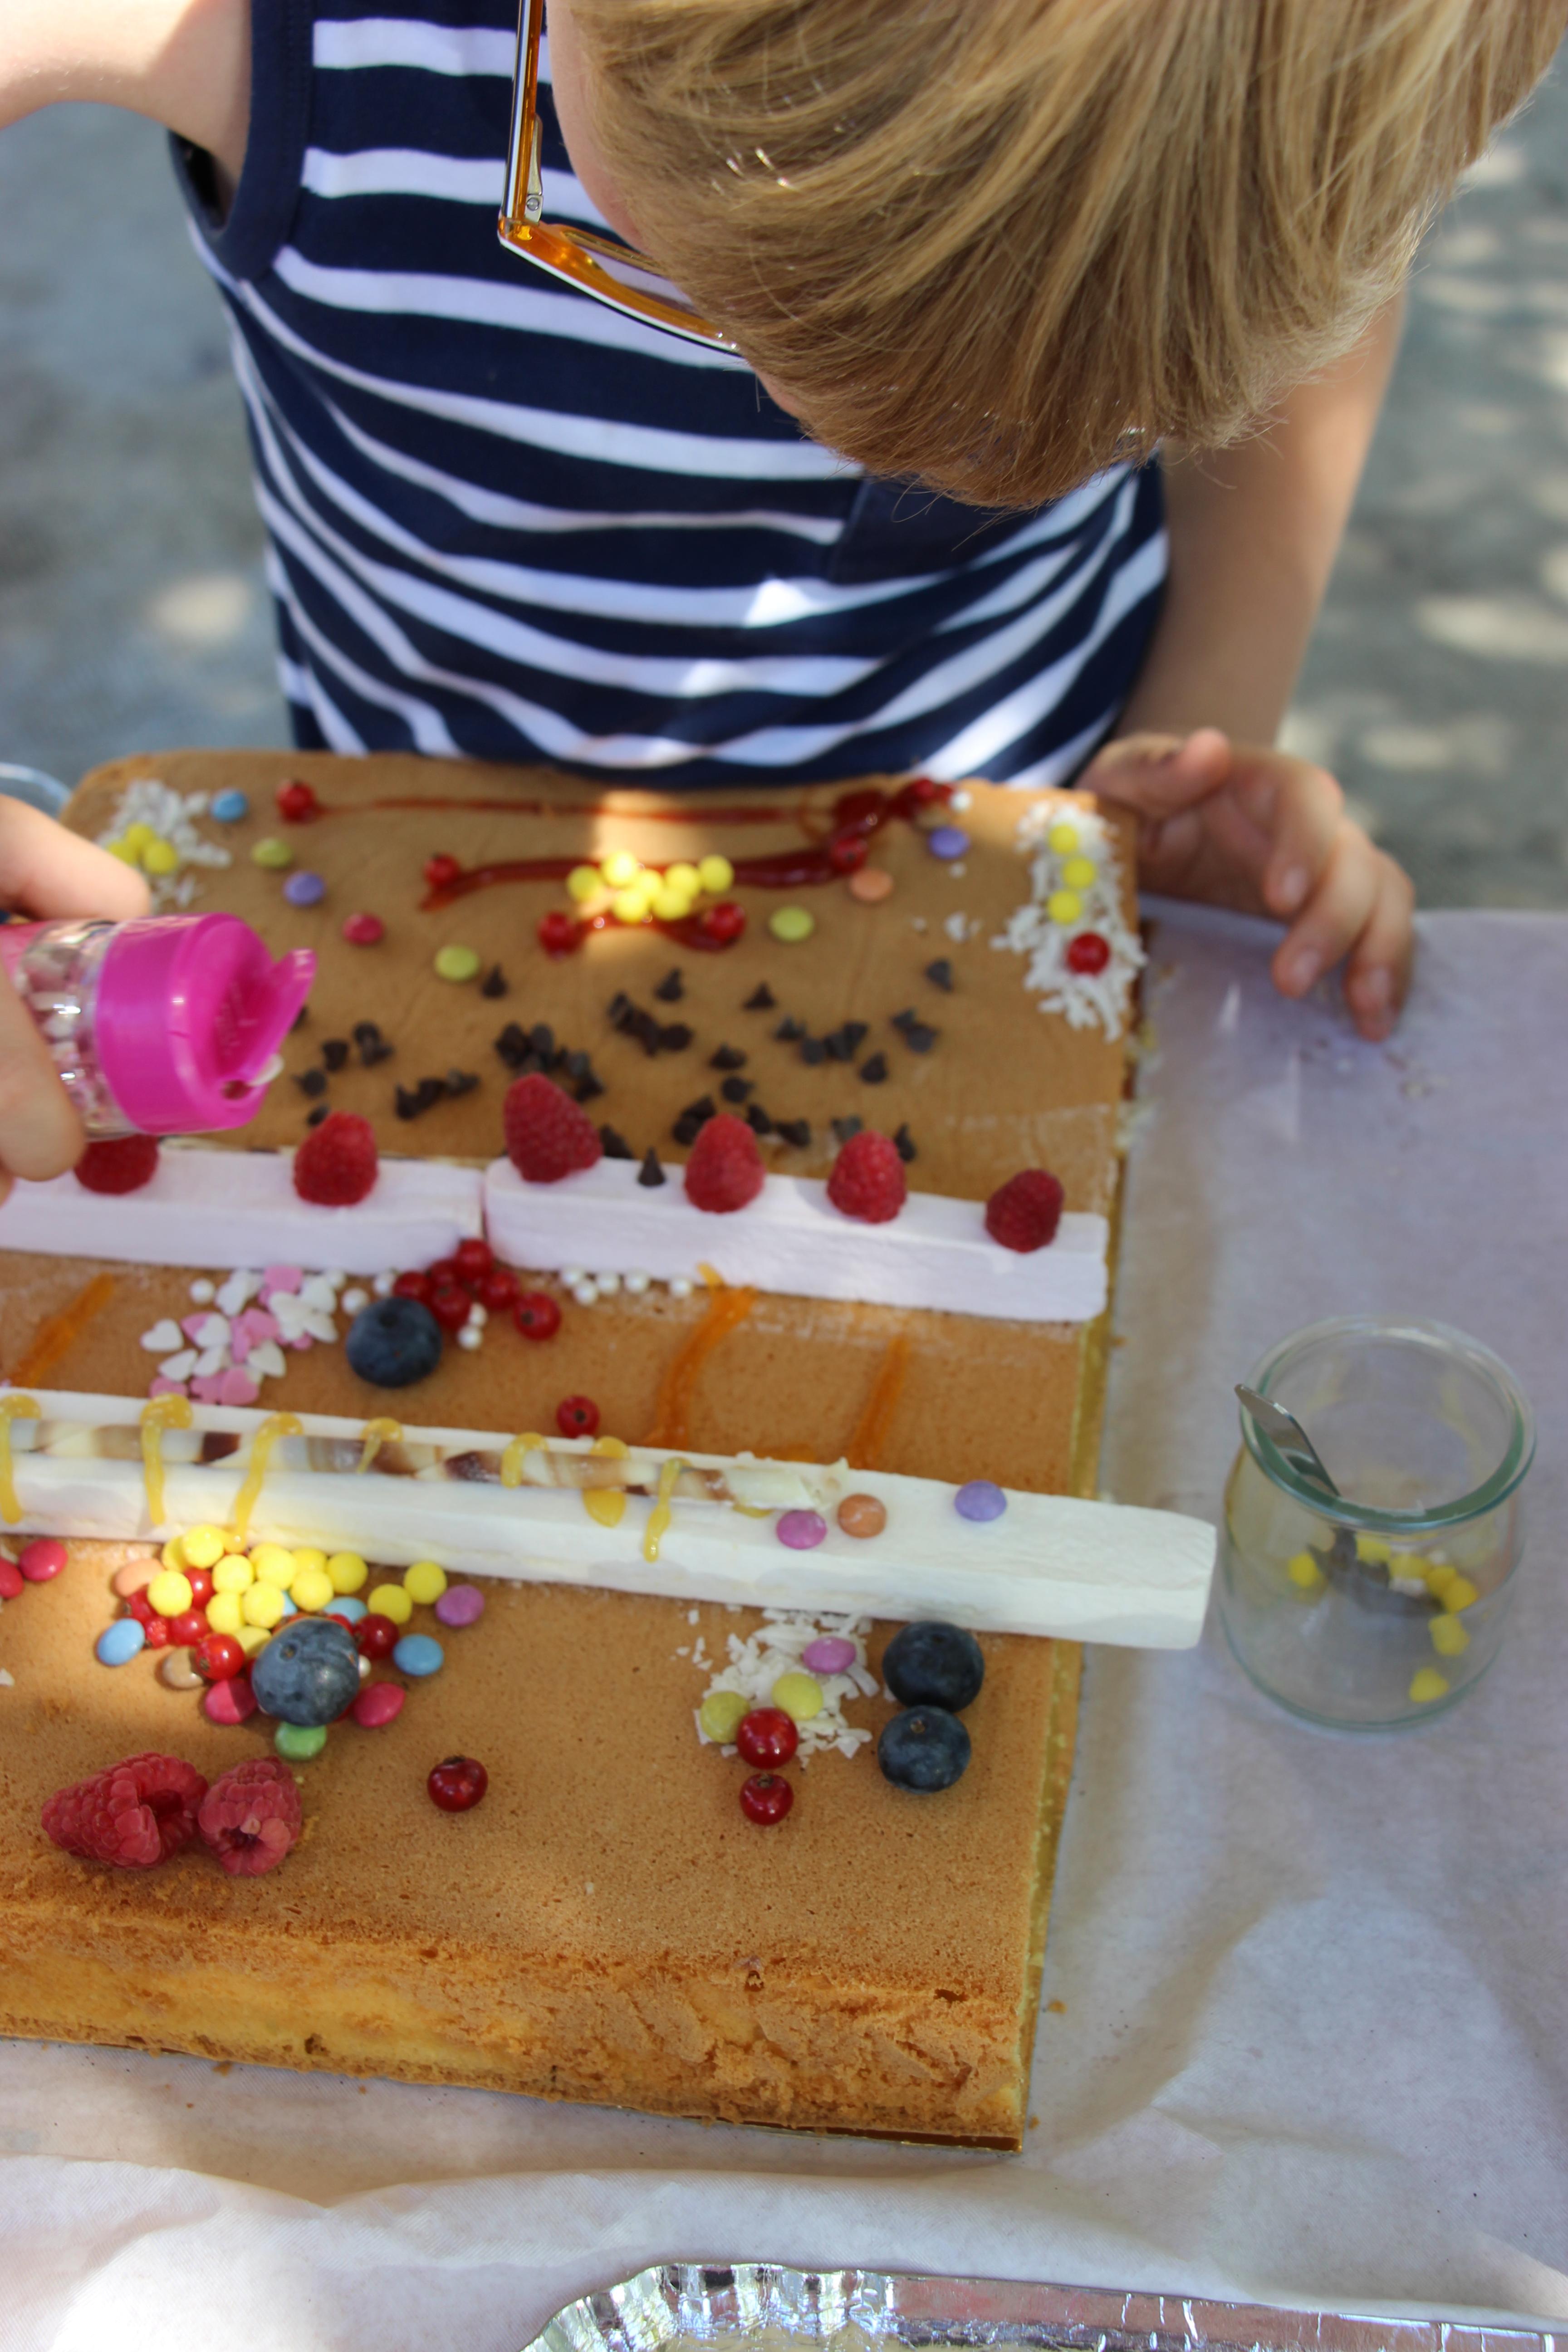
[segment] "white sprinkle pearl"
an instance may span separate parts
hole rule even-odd
[[[671,1296],[678,1298],[684,1298],[691,1295],[694,1286],[689,1278],[677,1276],[669,1280],[668,1288]]]
[[[190,1284],[188,1295],[194,1304],[205,1306],[211,1303],[215,1296],[215,1284],[205,1277],[198,1277]]]
[[[489,1312],[482,1304],[476,1301],[470,1307],[468,1318],[468,1326],[480,1329],[488,1323]]]
[[[597,1303],[599,1296],[597,1286],[591,1277],[584,1277],[572,1287],[572,1295],[578,1305],[586,1307]]]
[[[384,1298],[391,1295],[397,1277],[395,1271],[388,1269],[377,1274],[374,1279],[372,1287],[375,1296]]]
[[[457,1340],[459,1347],[469,1352],[477,1350],[482,1344],[482,1330],[470,1324],[466,1324],[457,1333]]]
[[[587,1279],[586,1269],[574,1266],[562,1270],[561,1278],[563,1284],[570,1289],[574,1289]]]
[[[635,1271],[625,1276],[625,1288],[629,1295],[643,1296],[650,1286],[651,1278],[646,1272]]]
[[[341,1289],[348,1279],[346,1273],[341,1270],[330,1270],[325,1273],[323,1278],[328,1285],[335,1290]]]
[[[369,1302],[369,1295],[363,1289],[356,1286],[344,1289],[340,1301],[342,1310],[351,1315],[357,1315]]]
[[[622,1278],[618,1273],[609,1272],[594,1276],[600,1297],[612,1297],[617,1294],[621,1287]]]

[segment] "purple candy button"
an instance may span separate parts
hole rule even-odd
[[[962,857],[970,846],[970,836],[960,827],[944,825],[934,828],[925,835],[928,851],[940,859],[951,861]]]
[[[778,1539],[788,1548],[804,1550],[816,1548],[825,1540],[827,1531],[826,1520],[817,1512],[803,1509],[793,1509],[783,1513],[776,1524],[775,1532]]]
[[[321,876],[311,871],[302,870],[290,874],[283,885],[282,895],[289,903],[297,908],[309,908],[320,904],[326,895],[326,885]]]
[[[435,1602],[435,1613],[438,1620],[449,1627],[462,1627],[473,1624],[482,1614],[486,1606],[484,1595],[477,1587],[468,1584],[457,1584],[448,1587]]]
[[[973,1480],[961,1486],[954,1496],[954,1506],[958,1514],[969,1521],[982,1523],[995,1520],[1004,1515],[1007,1507],[1005,1492],[994,1483],[987,1480]]]
[[[854,1643],[843,1637],[821,1637],[809,1643],[802,1654],[802,1663],[808,1672],[816,1675],[833,1675],[844,1673],[855,1663],[856,1650]]]

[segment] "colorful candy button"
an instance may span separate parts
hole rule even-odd
[[[405,1572],[403,1580],[404,1589],[416,1604],[429,1605],[438,1601],[447,1591],[447,1581],[445,1570],[435,1561],[424,1560],[414,1564]]]
[[[840,1636],[822,1636],[807,1644],[802,1654],[802,1664],[812,1675],[837,1675],[846,1672],[856,1662],[856,1646],[853,1641]]]
[[[307,869],[290,875],[283,886],[282,895],[287,902],[296,908],[304,908],[320,905],[326,894],[326,885],[323,877],[318,873]]]
[[[791,1670],[779,1676],[773,1684],[771,1694],[772,1704],[788,1715],[797,1723],[809,1722],[823,1710],[824,1696],[820,1685],[811,1675],[803,1671]]]
[[[449,1587],[435,1601],[435,1613],[438,1621],[450,1627],[460,1628],[474,1624],[483,1613],[486,1604],[484,1596],[478,1587],[468,1583]]]
[[[368,1614],[365,1603],[355,1595],[340,1595],[334,1597],[328,1613],[345,1620],[352,1624],[356,1623]]]
[[[320,1726],[299,1726],[279,1722],[274,1734],[274,1747],[279,1755],[289,1761],[309,1761],[320,1754],[326,1744],[327,1728]]]
[[[1048,846],[1058,855],[1065,856],[1076,851],[1079,845],[1079,836],[1077,826],[1071,821],[1060,820],[1052,825],[1047,835]]]
[[[165,1652],[159,1664],[158,1677],[164,1685],[178,1692],[204,1687],[205,1679],[195,1666],[190,1649],[183,1646]]]
[[[233,1591],[216,1591],[205,1606],[205,1616],[209,1629],[216,1633],[237,1636],[245,1622],[240,1594]]]
[[[632,883],[642,870],[640,861],[627,850],[618,850],[608,853],[600,862],[598,872],[602,883],[616,890],[625,888]]]
[[[994,1482],[981,1479],[968,1482],[959,1487],[954,1496],[954,1507],[960,1516],[972,1523],[987,1523],[1000,1518],[1007,1509],[1007,1499],[1004,1489]]]
[[[819,1513],[806,1509],[792,1509],[783,1513],[775,1524],[775,1535],[781,1543],[793,1549],[805,1550],[816,1548],[825,1540],[827,1529],[826,1521]]]
[[[26,1582],[16,1561],[7,1555],[0,1553],[0,1602],[12,1601],[21,1596],[26,1588]]]
[[[1082,912],[1081,901],[1076,891],[1061,888],[1051,892],[1047,898],[1047,911],[1050,920],[1059,927],[1069,927],[1080,919]]]
[[[884,868],[868,866],[850,875],[847,883],[848,895],[862,904],[875,904],[882,902],[891,895],[895,887],[892,876]]]
[[[942,824],[934,828],[925,835],[926,845],[930,854],[943,861],[953,861],[963,856],[971,845],[970,837],[963,828]]]
[[[1080,891],[1091,887],[1097,877],[1097,868],[1093,861],[1081,856],[1068,858],[1062,868],[1061,881],[1068,888]]]
[[[231,788],[217,793],[211,803],[211,815],[216,821],[226,824],[241,822],[249,815],[249,803],[247,796],[243,791]]]
[[[1430,1704],[1446,1696],[1450,1688],[1447,1679],[1434,1667],[1424,1667],[1415,1672],[1408,1687],[1408,1698],[1415,1704]]]
[[[406,1634],[395,1643],[392,1654],[392,1662],[400,1672],[420,1678],[437,1673],[444,1663],[444,1648],[438,1641],[425,1633]]]
[[[127,1562],[117,1570],[111,1580],[111,1589],[117,1597],[128,1599],[137,1592],[144,1591],[158,1571],[156,1565],[146,1556]]]
[[[769,929],[774,938],[786,944],[801,943],[811,937],[816,928],[816,919],[806,908],[792,905],[778,908],[769,917]]]
[[[174,873],[180,865],[180,854],[174,845],[161,836],[154,836],[142,852],[141,862],[145,872],[153,877],[166,877]]]
[[[127,1616],[115,1621],[101,1633],[95,1644],[95,1656],[106,1666],[121,1666],[130,1662],[144,1647],[146,1636],[142,1626],[137,1619]]]
[[[733,1739],[740,1722],[750,1709],[751,1702],[743,1694],[728,1691],[717,1691],[709,1694],[703,1700],[699,1710],[700,1724],[705,1738],[720,1745],[729,1744]]]
[[[214,1723],[227,1727],[237,1726],[247,1720],[257,1710],[258,1705],[247,1675],[242,1675],[209,1686],[202,1701],[203,1713]]]
[[[68,1562],[67,1547],[56,1538],[38,1538],[27,1543],[19,1554],[17,1564],[24,1578],[32,1582],[50,1581],[63,1571]]]
[[[363,1689],[352,1706],[351,1711],[356,1722],[367,1730],[381,1727],[390,1723],[403,1708],[406,1694],[399,1685],[392,1683],[372,1684]]]
[[[341,928],[342,936],[347,943],[361,946],[375,945],[384,938],[385,927],[381,919],[373,913],[361,911],[352,914],[345,919]]]
[[[879,1497],[866,1494],[853,1494],[843,1498],[837,1507],[836,1517],[841,1530],[855,1539],[873,1538],[881,1533],[887,1523],[886,1507]]]
[[[253,845],[250,854],[253,862],[264,868],[273,870],[284,870],[293,864],[293,853],[287,844],[276,836],[266,836]]]
[[[228,1553],[219,1559],[211,1570],[215,1592],[235,1595],[245,1591],[257,1580],[249,1559],[237,1553]]]
[[[474,979],[480,970],[480,958],[473,949],[455,943],[450,943],[438,950],[434,960],[434,967],[437,976],[452,983],[465,983]]]
[[[1444,1612],[1429,1620],[1429,1632],[1434,1649],[1442,1656],[1458,1657],[1468,1647],[1470,1637],[1458,1617]]]
[[[251,1554],[251,1564],[258,1582],[274,1585],[285,1592],[290,1589],[298,1572],[298,1560],[292,1551],[279,1545],[264,1543],[256,1546]]]

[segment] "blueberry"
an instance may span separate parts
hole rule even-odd
[[[394,1295],[369,1304],[357,1314],[346,1336],[345,1351],[350,1368],[365,1381],[381,1388],[401,1388],[426,1377],[440,1362],[443,1347],[442,1330],[428,1308],[418,1300]]]
[[[257,1654],[251,1664],[251,1685],[259,1706],[265,1713],[299,1727],[312,1727],[329,1725],[353,1701],[360,1690],[359,1654],[352,1633],[329,1619],[300,1616],[286,1624]]]
[[[984,1655],[973,1633],[940,1620],[905,1624],[889,1643],[882,1659],[882,1675],[892,1696],[904,1706],[928,1705],[960,1713],[978,1696],[984,1675]]]
[[[933,1792],[953,1785],[967,1769],[971,1756],[971,1739],[966,1728],[958,1717],[935,1705],[924,1705],[893,1717],[885,1726],[878,1742],[878,1759],[884,1777],[900,1786],[917,1792]]]

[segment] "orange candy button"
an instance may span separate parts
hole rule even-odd
[[[145,1589],[160,1571],[161,1563],[155,1552],[127,1562],[116,1570],[111,1580],[111,1589],[117,1596],[126,1599]]]
[[[894,887],[893,878],[886,869],[868,866],[853,873],[848,878],[847,886],[850,895],[859,902],[867,904],[879,903],[891,895]]]
[[[880,1534],[886,1525],[887,1516],[886,1507],[877,1496],[863,1493],[847,1496],[837,1507],[837,1517],[839,1528],[852,1538],[869,1538]]]

